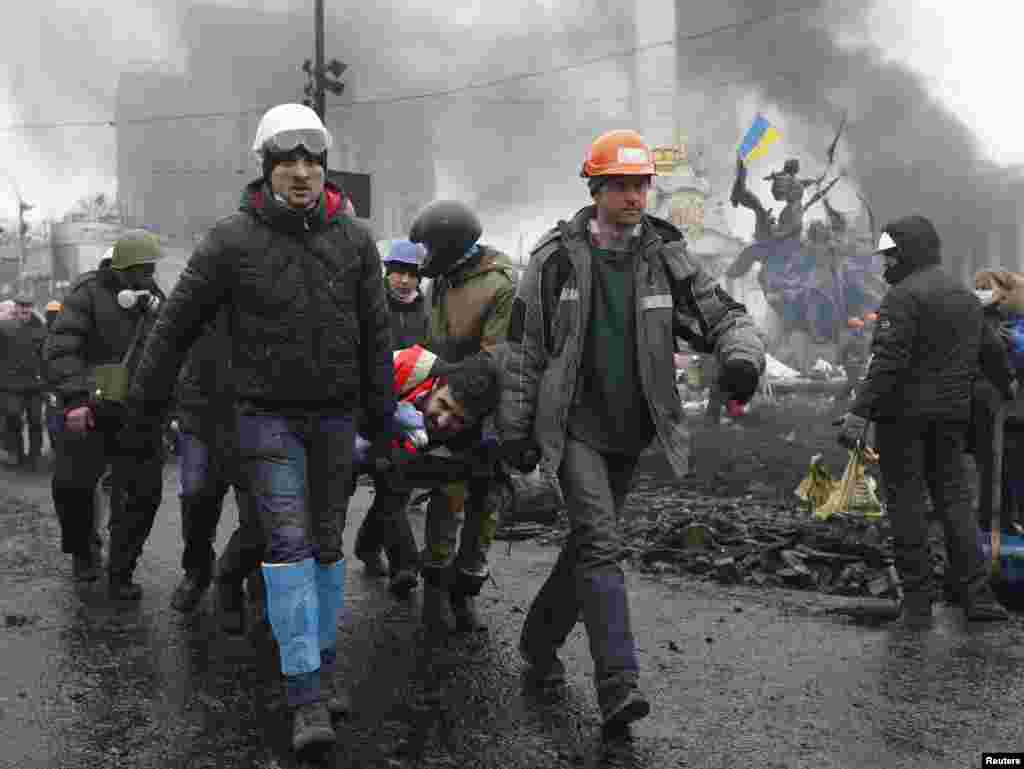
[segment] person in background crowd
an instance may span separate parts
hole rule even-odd
[[[428,331],[424,346],[447,363],[454,364],[481,353],[500,359],[509,320],[516,282],[509,258],[497,249],[479,242],[483,229],[477,215],[460,201],[439,200],[425,207],[416,217],[410,230],[410,241],[423,244],[427,252],[420,273],[432,279]],[[476,608],[476,599],[489,575],[488,553],[494,537],[501,509],[510,502],[507,486],[486,475],[449,485],[431,495],[428,505],[422,569],[424,591],[422,620],[426,629],[440,636],[452,630],[475,632],[487,629]],[[496,446],[497,438],[493,426],[485,422],[477,426],[477,433],[465,432],[460,439],[466,447]]]
[[[207,327],[192,349],[180,373],[175,407],[178,424],[176,439],[179,467],[179,492],[184,549],[181,564],[185,574],[172,596],[171,607],[184,613],[193,610],[213,580],[215,555],[213,544],[221,515],[224,497],[230,486],[234,487],[240,520],[239,530],[245,532],[258,528],[258,521],[253,521],[250,502],[240,475],[230,361],[230,339],[227,313],[223,311]],[[223,568],[218,576],[222,627],[230,633],[241,633],[243,602],[241,582],[245,575],[238,576],[229,568]],[[254,567],[259,565],[263,542],[260,536],[253,551]],[[222,567],[229,567],[231,561],[222,561]]]
[[[0,404],[4,418],[5,447],[16,465],[37,468],[41,455],[43,440],[43,406],[42,347],[46,334],[44,323],[33,313],[33,299],[26,295],[15,296],[12,319],[0,322]],[[27,422],[30,446],[26,454],[23,434]]]
[[[682,232],[666,222],[644,213],[654,169],[650,151],[637,132],[624,129],[600,135],[590,147],[582,171],[594,202],[544,235],[533,251],[517,291],[508,333],[509,346],[503,372],[498,423],[505,460],[524,473],[543,461],[542,470],[558,473],[572,530],[548,579],[532,603],[523,627],[519,648],[528,666],[527,680],[542,687],[561,683],[566,673],[556,653],[582,615],[595,667],[595,683],[605,731],[613,734],[648,714],[651,706],[639,686],[639,662],[631,626],[625,577],[620,563],[625,553],[617,525],[639,456],[656,436],[679,478],[688,471],[689,438],[672,376],[676,336],[697,350],[715,353],[720,363],[720,385],[725,397],[745,404],[754,394],[765,365],[765,348],[745,307],[732,299],[688,253]]]
[[[970,417],[972,383],[978,378],[985,333],[982,307],[975,295],[941,269],[940,239],[931,221],[921,216],[909,216],[887,224],[877,246],[885,261],[884,278],[891,285],[880,306],[866,374],[839,432],[839,442],[850,449],[862,442],[868,420],[875,423],[875,436],[896,551],[896,565],[903,583],[904,599],[901,612],[904,623],[917,628],[931,622],[933,597],[927,533],[927,494],[944,525],[952,572],[968,620],[1006,620],[1008,615],[993,594],[977,545],[977,525],[964,470],[963,456]]]
[[[48,385],[44,394],[44,420],[48,435],[51,454],[55,454],[57,443],[57,436],[59,431],[60,415],[56,395]],[[62,308],[61,302],[52,299],[45,307],[45,320],[47,335],[50,331],[56,319]],[[44,383],[49,381],[49,376],[46,371],[44,362],[42,369],[42,376]]]
[[[422,343],[427,333],[427,316],[423,294],[420,290],[420,265],[425,252],[422,246],[407,240],[392,240],[388,254],[383,258],[388,286],[388,301],[392,326],[393,351],[403,350]],[[392,517],[397,514],[404,515],[405,506],[398,514],[390,510],[382,520],[380,506],[384,499],[375,478],[374,483],[374,498],[359,528],[353,550],[370,574],[383,574],[390,571],[391,589],[399,595],[406,595],[418,582],[418,564],[409,561],[401,568],[389,558],[389,563],[385,566],[382,553],[385,533],[393,527]],[[408,528],[408,521],[400,527]]]
[[[222,307],[228,313],[239,450],[254,503],[260,512],[267,539],[262,565],[268,617],[278,647],[288,705],[293,709],[292,746],[298,752],[325,747],[337,739],[329,717],[349,709],[348,694],[335,680],[338,615],[344,605],[345,565],[342,538],[350,486],[356,419],[362,416],[361,429],[382,454],[390,451],[393,412],[391,332],[381,260],[370,231],[342,211],[343,195],[323,177],[332,136],[312,109],[296,103],[272,107],[260,120],[252,148],[262,165],[262,177],[245,187],[239,212],[220,220],[197,246],[164,308],[132,381],[129,402],[139,443],[160,440],[159,425],[185,354]]]
[[[60,408],[55,469],[52,483],[54,503],[61,527],[63,552],[73,555],[74,578],[80,582],[98,579],[100,541],[95,530],[96,511],[94,494],[97,483],[111,464],[111,506],[108,575],[110,597],[122,600],[139,600],[142,590],[131,578],[162,498],[163,453],[157,449],[141,452],[124,444],[122,393],[103,391],[103,386],[116,386],[115,378],[125,382],[135,367],[164,295],[155,282],[155,267],[163,252],[156,237],[142,230],[127,233],[114,245],[110,263],[82,275],[73,283],[43,347],[46,371]],[[109,385],[99,382],[106,375]]]

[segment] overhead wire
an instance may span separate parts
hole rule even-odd
[[[704,39],[724,32],[744,29],[789,15],[808,12],[819,5],[816,1],[786,7],[738,21],[720,25],[701,31],[616,51],[550,68],[534,70],[448,88],[412,94],[351,100],[345,103],[328,105],[325,110],[332,112],[362,106],[380,106],[447,97],[580,69],[614,59],[631,57],[649,51]],[[120,125],[136,125],[192,119],[235,118],[251,114],[262,114],[270,105],[245,109],[159,115],[119,119],[19,123],[0,126],[0,133],[13,133],[26,131],[86,127],[116,127]],[[560,99],[537,100],[537,103],[586,103],[600,101],[622,101],[629,97],[595,97],[591,99],[565,100]],[[711,83],[715,88],[755,81],[748,79],[741,81],[730,81]],[[484,100],[490,103],[521,103],[516,100]],[[776,77],[789,76],[793,73],[779,73]],[[682,82],[696,82],[700,78],[692,78]]]

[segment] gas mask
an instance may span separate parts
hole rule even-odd
[[[130,310],[136,307],[140,308],[145,312],[155,312],[158,308],[160,304],[160,299],[158,295],[151,291],[146,289],[141,290],[129,289],[124,289],[118,292],[117,297],[118,305],[123,309]]]

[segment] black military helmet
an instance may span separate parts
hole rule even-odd
[[[428,252],[419,270],[424,277],[434,277],[444,274],[475,244],[482,234],[482,226],[476,214],[465,204],[451,200],[441,200],[429,204],[418,214],[411,227],[409,238],[413,243],[422,243]]]

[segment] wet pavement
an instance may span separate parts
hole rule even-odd
[[[642,682],[654,705],[651,716],[634,726],[632,741],[602,744],[585,634],[578,625],[563,653],[571,682],[565,692],[542,699],[523,692],[515,647],[524,612],[555,559],[555,549],[523,541],[493,550],[494,584],[486,585],[481,604],[491,629],[484,637],[455,639],[431,654],[416,630],[419,590],[407,604],[390,598],[384,580],[366,578],[353,557],[348,568],[349,612],[341,629],[339,678],[353,686],[357,712],[339,727],[339,745],[324,765],[335,767],[523,767],[834,767],[843,769],[980,767],[982,751],[1024,750],[1024,623],[1019,615],[1003,626],[965,625],[958,610],[940,605],[934,629],[913,633],[892,625],[868,626],[827,613],[843,600],[809,593],[707,584],[685,577],[630,576],[634,625],[641,652]],[[219,633],[209,595],[194,616],[181,616],[167,606],[179,572],[180,543],[175,471],[167,467],[165,501],[136,576],[146,591],[139,606],[112,606],[99,584],[77,588],[70,580],[70,558],[59,554],[59,532],[49,499],[49,475],[0,470],[0,769],[99,769],[107,767],[284,769],[301,765],[290,752],[290,718],[282,697],[272,643],[259,629],[238,640]],[[349,550],[369,497],[362,488],[351,508],[346,535]],[[238,517],[230,500],[217,539],[222,547]]]

